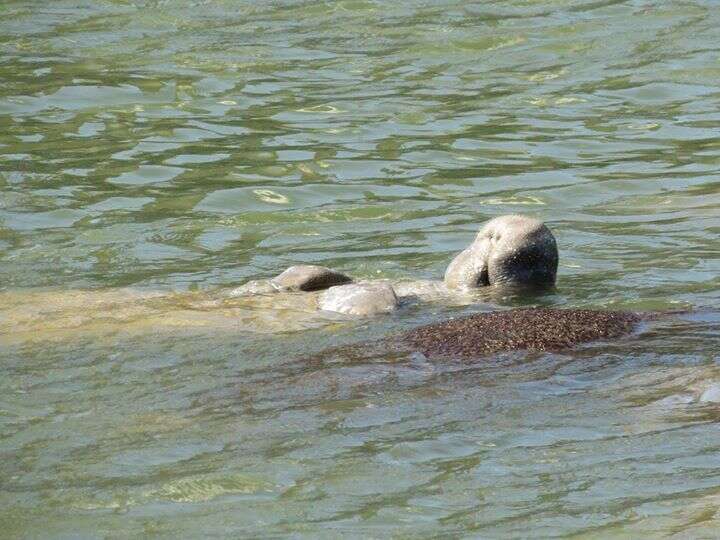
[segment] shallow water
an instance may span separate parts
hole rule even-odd
[[[715,538],[720,522],[720,355],[717,351],[720,301],[720,14],[713,0],[676,2],[599,0],[249,2],[100,0],[92,3],[5,1],[0,10],[0,528],[7,537],[377,537],[640,537]],[[317,315],[308,296],[228,300],[221,292],[302,261],[324,264],[362,278],[435,279],[487,218],[511,212],[529,213],[549,223],[562,249],[557,291],[534,299],[478,294],[475,303],[447,301],[414,304],[392,316],[360,321]],[[627,339],[557,354],[514,353],[474,362],[356,354],[312,356],[327,347],[370,339],[461,313],[527,304],[645,310],[693,308],[692,313],[657,321]]]

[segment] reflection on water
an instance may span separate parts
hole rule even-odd
[[[0,7],[0,445],[2,479],[0,524],[9,537],[259,536],[350,537],[422,536],[513,537],[564,535],[714,537],[719,524],[720,484],[717,467],[720,372],[717,348],[720,271],[720,187],[718,10],[712,0],[674,2],[562,0],[468,2],[296,1],[282,3],[145,1],[52,2],[44,5],[22,0]],[[445,299],[413,303],[395,315],[364,321],[317,314],[312,294],[242,299],[221,294],[246,280],[275,274],[292,263],[320,263],[362,278],[435,279],[489,217],[512,212],[531,213],[554,228],[561,250],[558,290],[536,299],[477,297],[478,304]],[[649,310],[692,306],[696,312],[655,322],[639,336],[561,354],[511,354],[466,364],[368,351],[319,356],[328,347],[373,339],[444,317],[530,302],[544,305]]]

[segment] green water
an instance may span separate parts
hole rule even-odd
[[[720,355],[720,160],[720,13],[716,0],[299,1],[265,2],[150,0],[4,1],[0,9],[0,536],[10,538],[199,538],[204,537],[345,538],[717,538],[720,522]],[[223,292],[249,279],[274,275],[295,262],[326,264],[360,278],[436,278],[486,219],[517,211],[545,220],[557,236],[561,252],[558,289],[532,302],[561,307],[649,309],[693,308],[695,313],[652,323],[641,335],[558,354],[513,353],[475,362],[426,362],[418,358],[340,356],[329,360],[302,360],[329,346],[374,338],[461,313],[528,303],[528,299],[478,297],[480,304],[420,303],[387,317],[357,321],[317,314],[307,297],[226,300]]]

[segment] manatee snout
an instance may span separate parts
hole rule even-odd
[[[559,256],[556,241],[551,231],[540,221],[523,215],[508,215],[492,219],[483,226],[472,244],[455,257],[448,267],[444,277],[445,284],[452,289],[470,289],[484,286],[503,284],[538,286],[551,286],[555,283]]]

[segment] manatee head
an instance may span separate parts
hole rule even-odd
[[[558,253],[556,241],[552,233],[541,221],[522,215],[505,215],[490,220],[483,226],[472,244],[454,258],[446,270],[444,281],[448,288],[461,289],[470,289],[489,285],[504,284],[513,285],[550,286],[555,283],[558,261]]]

